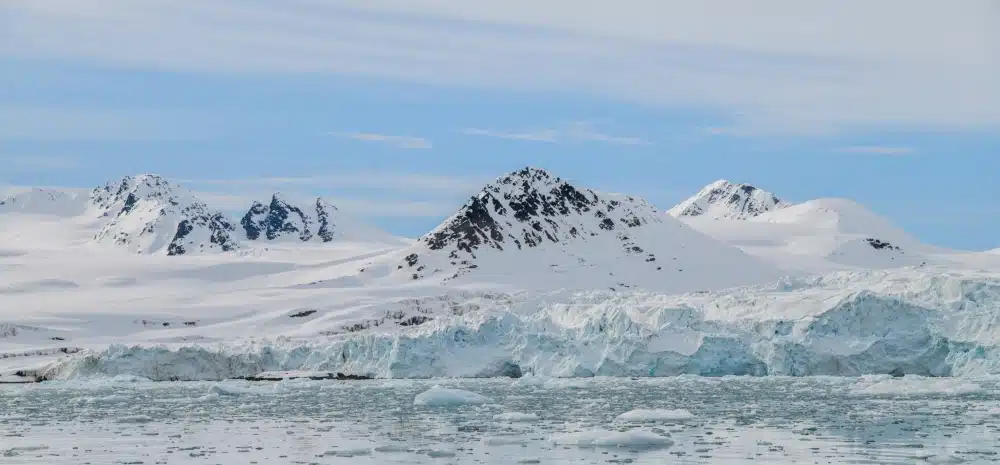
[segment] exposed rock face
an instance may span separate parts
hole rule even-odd
[[[578,189],[541,169],[526,168],[502,177],[485,188],[443,224],[421,239],[432,250],[448,250],[451,258],[458,258],[463,254],[474,257],[477,249],[484,247],[502,250],[506,247],[526,248],[537,247],[546,243],[559,243],[643,225],[655,218],[655,209],[644,201],[626,197],[620,199],[612,197],[601,198],[595,191]]]
[[[779,199],[773,194],[750,185],[733,183],[725,180],[719,180],[707,186],[694,196],[682,202],[668,211],[668,214],[677,218],[706,216],[716,218],[736,219],[740,220],[754,217],[774,210],[783,208],[788,205]]]
[[[240,221],[248,241],[289,239],[305,242],[316,240],[323,242],[331,242],[335,236],[335,226],[333,222],[338,209],[321,198],[316,199],[315,203],[305,208],[291,204],[277,193],[272,196],[270,203],[266,205],[256,201]]]
[[[141,254],[150,254],[164,252],[168,255],[178,255],[216,251],[228,252],[239,249],[239,242],[232,236],[235,228],[231,221],[220,212],[211,210],[188,191],[155,175],[141,175],[133,177],[126,177],[119,181],[94,189],[91,195],[91,204],[101,218],[108,220],[94,237],[97,242],[109,242]]]
[[[602,244],[591,251],[603,259],[609,256],[636,256],[654,272],[658,270],[655,256],[636,243],[629,231],[651,223],[662,223],[664,219],[653,206],[641,199],[613,194],[601,194],[588,189],[580,189],[543,170],[529,167],[506,175],[489,184],[442,224],[421,238],[396,268],[410,274],[414,280],[429,274],[444,272],[455,278],[481,266],[477,259],[485,251],[509,251],[545,250],[554,254],[548,266],[555,267],[567,261],[583,266],[592,266],[582,254],[578,256],[574,250],[589,243]],[[605,250],[612,243],[614,250]]]

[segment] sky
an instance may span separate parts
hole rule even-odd
[[[434,227],[491,179],[528,165],[544,168],[583,187],[641,196],[665,210],[718,178],[753,184],[792,202],[832,196],[853,198],[928,243],[963,249],[1000,248],[1000,52],[1000,1],[863,0],[622,0],[584,3],[574,0],[220,0],[6,0],[0,4],[0,191],[31,187],[93,187],[128,174],[158,173],[196,191],[209,205],[236,212],[278,191],[295,196],[327,196],[343,210],[399,235],[415,237]]]

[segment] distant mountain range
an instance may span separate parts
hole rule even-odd
[[[89,242],[112,245],[138,254],[189,255],[234,252],[262,244],[322,246],[342,241],[377,242],[396,248],[391,263],[380,263],[382,256],[365,267],[364,276],[414,280],[429,278],[453,281],[469,273],[519,275],[528,281],[536,278],[524,270],[544,269],[567,280],[594,281],[596,286],[618,288],[678,279],[671,274],[684,273],[685,280],[703,272],[718,278],[710,281],[739,282],[743,272],[777,274],[777,270],[816,271],[839,268],[876,268],[923,265],[951,252],[925,245],[853,201],[842,199],[820,199],[794,205],[756,186],[719,180],[665,212],[638,198],[625,195],[607,194],[576,186],[544,170],[530,167],[503,175],[487,185],[437,227],[415,241],[399,238],[348,217],[323,197],[297,203],[275,193],[268,202],[253,202],[242,216],[232,218],[197,198],[192,192],[155,174],[125,177],[89,192],[36,189],[0,201],[0,215],[35,215],[74,219],[74,225],[86,225],[94,231]],[[583,269],[598,270],[609,279],[594,279],[594,274]]]
[[[258,242],[330,242],[338,239],[363,238],[367,240],[400,244],[408,242],[345,218],[329,201],[319,197],[307,205],[295,205],[284,199],[280,193],[275,193],[267,205],[255,201],[238,222],[221,211],[210,207],[188,190],[157,175],[145,174],[125,178],[94,189],[87,195],[76,192],[37,188],[0,201],[0,214],[47,215],[88,220],[83,223],[98,227],[93,239],[95,243],[110,244],[140,254],[186,255],[237,251],[248,244]]]

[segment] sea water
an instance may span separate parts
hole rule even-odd
[[[656,379],[601,378],[560,380],[548,379],[313,381],[190,383],[155,383],[129,379],[53,382],[34,385],[0,386],[0,464],[420,464],[620,464],[987,463],[1000,460],[1000,380],[945,378],[714,378],[680,377]]]

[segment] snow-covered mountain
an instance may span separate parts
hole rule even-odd
[[[125,177],[89,191],[78,189],[34,189],[0,200],[0,237],[23,242],[41,238],[48,248],[91,243],[107,245],[143,255],[195,255],[239,251],[259,242],[291,245],[305,243],[324,245],[342,240],[379,244],[383,247],[401,247],[411,242],[346,217],[327,200],[320,198],[307,202],[295,203],[276,193],[267,205],[256,201],[239,220],[207,205],[189,190],[158,175],[144,174]]]
[[[644,200],[620,194],[607,194],[577,187],[543,170],[530,167],[504,175],[486,186],[453,215],[410,247],[396,254],[396,262],[390,263],[388,272],[374,264],[364,267],[368,275],[389,275],[408,280],[431,278],[448,282],[468,275],[518,287],[601,288],[689,289],[693,285],[709,288],[725,287],[776,278],[784,273],[774,267],[695,231],[673,218],[665,216]]]
[[[874,269],[924,265],[930,262],[948,262],[949,251],[925,245],[915,238],[858,203],[847,199],[825,198],[794,204],[776,203],[777,207],[751,216],[698,215],[680,217],[686,224],[699,231],[787,269],[811,272],[823,272],[836,269],[850,269],[861,268]],[[683,203],[670,211],[675,212],[681,209]]]
[[[669,210],[668,215],[678,218],[703,216],[713,218],[740,219],[746,219],[786,207],[786,203],[773,194],[750,185],[734,183],[726,180],[719,180],[710,184],[693,196],[685,200]]]
[[[235,227],[231,219],[219,211],[211,210],[186,189],[171,183],[160,176],[146,174],[133,177],[129,176],[93,190],[90,200],[98,215],[108,220],[94,237],[97,243],[110,243],[139,254],[155,254],[178,255],[233,251],[239,249],[240,244],[235,235]]]
[[[0,214],[26,214],[37,215],[70,216],[80,215],[85,212],[89,203],[89,196],[86,192],[67,190],[33,188],[28,191],[16,194],[5,199],[0,199]]]

